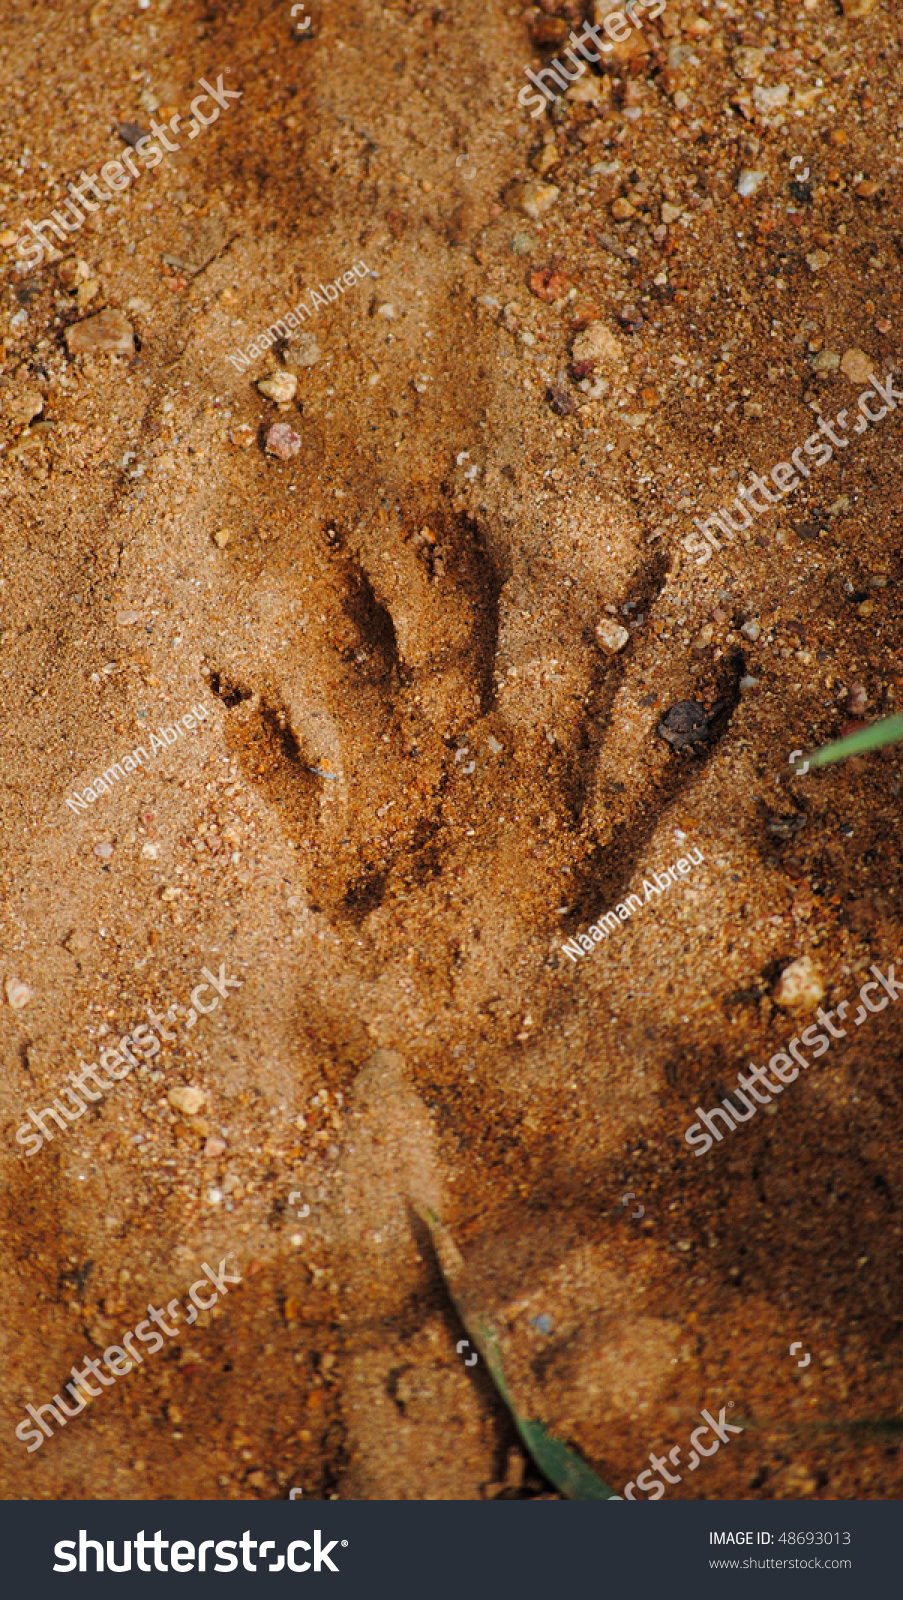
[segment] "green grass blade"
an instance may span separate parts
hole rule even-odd
[[[497,1339],[491,1326],[482,1318],[476,1318],[472,1327],[465,1323],[482,1352],[488,1369],[514,1420],[518,1433],[543,1475],[569,1499],[580,1500],[600,1499],[604,1500],[621,1499],[578,1456],[547,1430],[540,1420],[527,1418],[520,1413],[508,1389]]]
[[[582,1459],[549,1432],[540,1421],[524,1419],[511,1407],[518,1433],[545,1478],[570,1500],[617,1500],[622,1499],[604,1484]]]
[[[468,1306],[464,1282],[464,1262],[447,1228],[438,1216],[426,1207],[415,1206],[416,1211],[429,1230],[437,1261],[450,1297],[461,1321],[473,1340],[502,1399],[509,1410],[520,1438],[542,1474],[566,1497],[573,1500],[621,1500],[586,1464],[579,1456],[549,1432],[540,1420],[527,1418],[520,1413],[509,1391],[497,1336],[491,1324]]]
[[[883,747],[903,740],[903,714],[897,714],[859,730],[845,738],[826,745],[807,757],[810,769],[817,768]]]
[[[854,1419],[846,1421],[836,1420],[811,1424],[804,1431],[872,1433],[880,1436],[899,1437],[903,1432],[903,1418],[896,1416],[890,1418]]]

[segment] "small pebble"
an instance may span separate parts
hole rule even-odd
[[[223,1192],[219,1188],[211,1187],[207,1192],[207,1199],[209,1204],[214,1205],[218,1205],[222,1203],[223,1197]]]
[[[118,612],[116,616],[116,622],[118,626],[130,626],[141,621],[142,615],[140,611],[131,609]]]
[[[266,451],[282,460],[288,460],[299,451],[301,444],[301,437],[286,423],[279,423],[273,425],[268,431],[266,439]]]
[[[128,122],[117,124],[117,133],[123,141],[133,147],[143,138],[148,136],[147,131],[136,124]]]
[[[587,361],[592,362],[602,360],[615,364],[623,364],[623,351],[617,339],[602,321],[597,321],[592,323],[574,339],[572,347],[572,356],[575,363]]]
[[[33,996],[33,992],[28,985],[14,978],[8,978],[5,986],[8,1003],[12,1008],[17,1010],[22,1009],[27,1005]]]
[[[531,165],[538,176],[544,177],[547,172],[560,161],[560,154],[553,140],[543,145],[531,160]]]
[[[859,347],[850,347],[844,353],[840,362],[840,368],[851,381],[857,384],[867,384],[874,369],[874,363],[871,357]]]
[[[290,369],[311,368],[321,360],[321,350],[315,337],[310,331],[301,331],[289,337],[285,344],[282,354],[283,364]]]
[[[701,703],[694,701],[677,701],[669,708],[658,726],[657,734],[675,748],[707,743],[712,738],[717,717],[723,708],[723,702],[718,701],[709,714]]]
[[[536,179],[528,181],[520,186],[517,202],[519,210],[532,219],[537,220],[550,210],[557,200],[560,192],[557,186]]]
[[[752,169],[743,169],[740,174],[737,184],[737,193],[742,197],[749,197],[755,194],[767,176],[766,172]]]
[[[760,623],[754,618],[750,618],[741,625],[740,632],[751,642],[756,642],[760,636],[762,631]]]
[[[809,957],[802,957],[783,970],[774,992],[775,1003],[787,1011],[812,1012],[825,996],[825,988],[820,974]]]
[[[197,1115],[203,1108],[206,1103],[207,1097],[205,1092],[195,1087],[189,1086],[176,1086],[168,1092],[168,1103],[176,1110],[189,1117]]]
[[[386,320],[396,320],[398,314],[396,308],[391,303],[385,302],[376,307],[376,315]]]
[[[257,388],[264,396],[278,404],[289,404],[294,398],[297,390],[298,382],[297,378],[293,373],[283,370],[272,372],[257,382]]]
[[[207,1159],[215,1159],[224,1154],[226,1149],[226,1144],[223,1139],[212,1134],[207,1140],[204,1149],[204,1157]]]
[[[630,640],[630,632],[621,625],[607,619],[602,619],[595,626],[595,636],[598,644],[607,654],[615,654],[622,650]]]
[[[87,281],[95,275],[88,262],[81,258],[71,256],[60,262],[57,269],[58,280],[63,288],[69,291],[74,291],[80,283]]]
[[[215,543],[220,549],[224,549],[230,541],[231,535],[229,530],[221,529],[214,532],[213,537]]]
[[[819,248],[806,255],[805,259],[808,266],[813,273],[821,271],[825,266],[829,264],[831,257],[825,250]]]
[[[856,717],[861,716],[868,706],[868,695],[865,686],[859,682],[851,685],[847,702],[847,708],[852,716]]]
[[[841,364],[841,357],[839,353],[831,350],[823,349],[816,354],[812,361],[813,372],[822,373],[837,371]]]
[[[94,846],[94,853],[98,856],[104,859],[108,859],[112,857],[113,853],[113,846],[107,842],[101,842]]]
[[[766,113],[776,110],[786,105],[790,94],[790,86],[786,83],[780,83],[769,87],[758,86],[753,89],[753,101],[759,111]]]
[[[4,397],[4,411],[10,422],[16,427],[27,428],[34,419],[42,414],[44,406],[44,398],[39,389],[28,388]]]
[[[547,1334],[551,1332],[553,1326],[551,1317],[547,1314],[541,1314],[530,1320],[532,1324],[540,1334]]]
[[[131,326],[121,311],[105,310],[66,329],[65,338],[70,354],[89,353],[108,353],[130,355],[134,354],[134,338]]]

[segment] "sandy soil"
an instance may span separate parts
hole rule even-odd
[[[688,1124],[814,1020],[779,1004],[781,972],[806,956],[831,1008],[900,956],[899,754],[789,779],[787,757],[901,704],[900,407],[890,412],[708,562],[682,547],[694,526],[860,394],[856,350],[878,373],[901,372],[899,30],[893,7],[865,1],[672,5],[537,120],[516,96],[584,14],[579,5],[311,4],[303,34],[287,3],[6,4],[2,28],[0,487],[2,1217],[2,1494],[9,1498],[319,1497],[417,1499],[548,1493],[518,1450],[508,1414],[468,1351],[413,1202],[437,1208],[465,1254],[472,1295],[498,1327],[517,1397],[618,1489],[723,1406],[745,1431],[667,1492],[698,1498],[886,1498],[901,1494],[900,1012],[876,1013],[701,1160],[683,1138]],[[13,1432],[70,1374],[227,1255],[243,1281],[30,1454]],[[89,216],[54,260],[17,272],[15,240],[87,173],[130,148],[116,129],[181,112],[182,146]],[[15,1135],[79,1064],[172,1005],[176,1038],[32,1156]],[[578,962],[561,947],[687,849],[705,862]],[[359,262],[367,270],[304,323],[316,339],[233,366],[226,358]],[[196,704],[207,716],[79,812],[65,801]],[[723,702],[707,743],[675,748],[656,731],[670,706]],[[134,353],[77,352],[72,326],[117,311],[135,334]],[[242,94],[192,141],[183,137],[196,84],[218,76]],[[189,1027],[189,994],[222,963],[243,985]],[[283,411],[254,385],[275,369],[299,379]],[[264,448],[276,421],[301,438],[287,461]],[[610,654],[595,630],[607,618],[630,635]]]

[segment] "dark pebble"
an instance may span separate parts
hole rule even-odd
[[[658,726],[657,733],[676,749],[689,745],[707,743],[712,736],[712,726],[723,704],[718,701],[710,715],[698,701],[678,701],[670,708]]]

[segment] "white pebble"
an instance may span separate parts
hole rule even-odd
[[[178,1086],[169,1091],[168,1098],[170,1105],[187,1116],[195,1116],[202,1110],[206,1102],[207,1097],[205,1092],[192,1086]]]
[[[298,385],[297,377],[291,372],[282,370],[270,373],[257,383],[258,390],[266,397],[279,404],[288,404],[294,399]]]
[[[809,1012],[815,1009],[824,997],[825,989],[821,975],[809,957],[802,957],[784,969],[774,992],[775,1003],[788,1011]]]
[[[594,629],[597,642],[606,653],[613,654],[622,650],[629,641],[630,637],[629,631],[620,625],[606,618],[599,621]]]
[[[755,194],[768,175],[765,172],[751,169],[743,169],[740,174],[737,185],[737,193],[742,197],[749,197]]]

